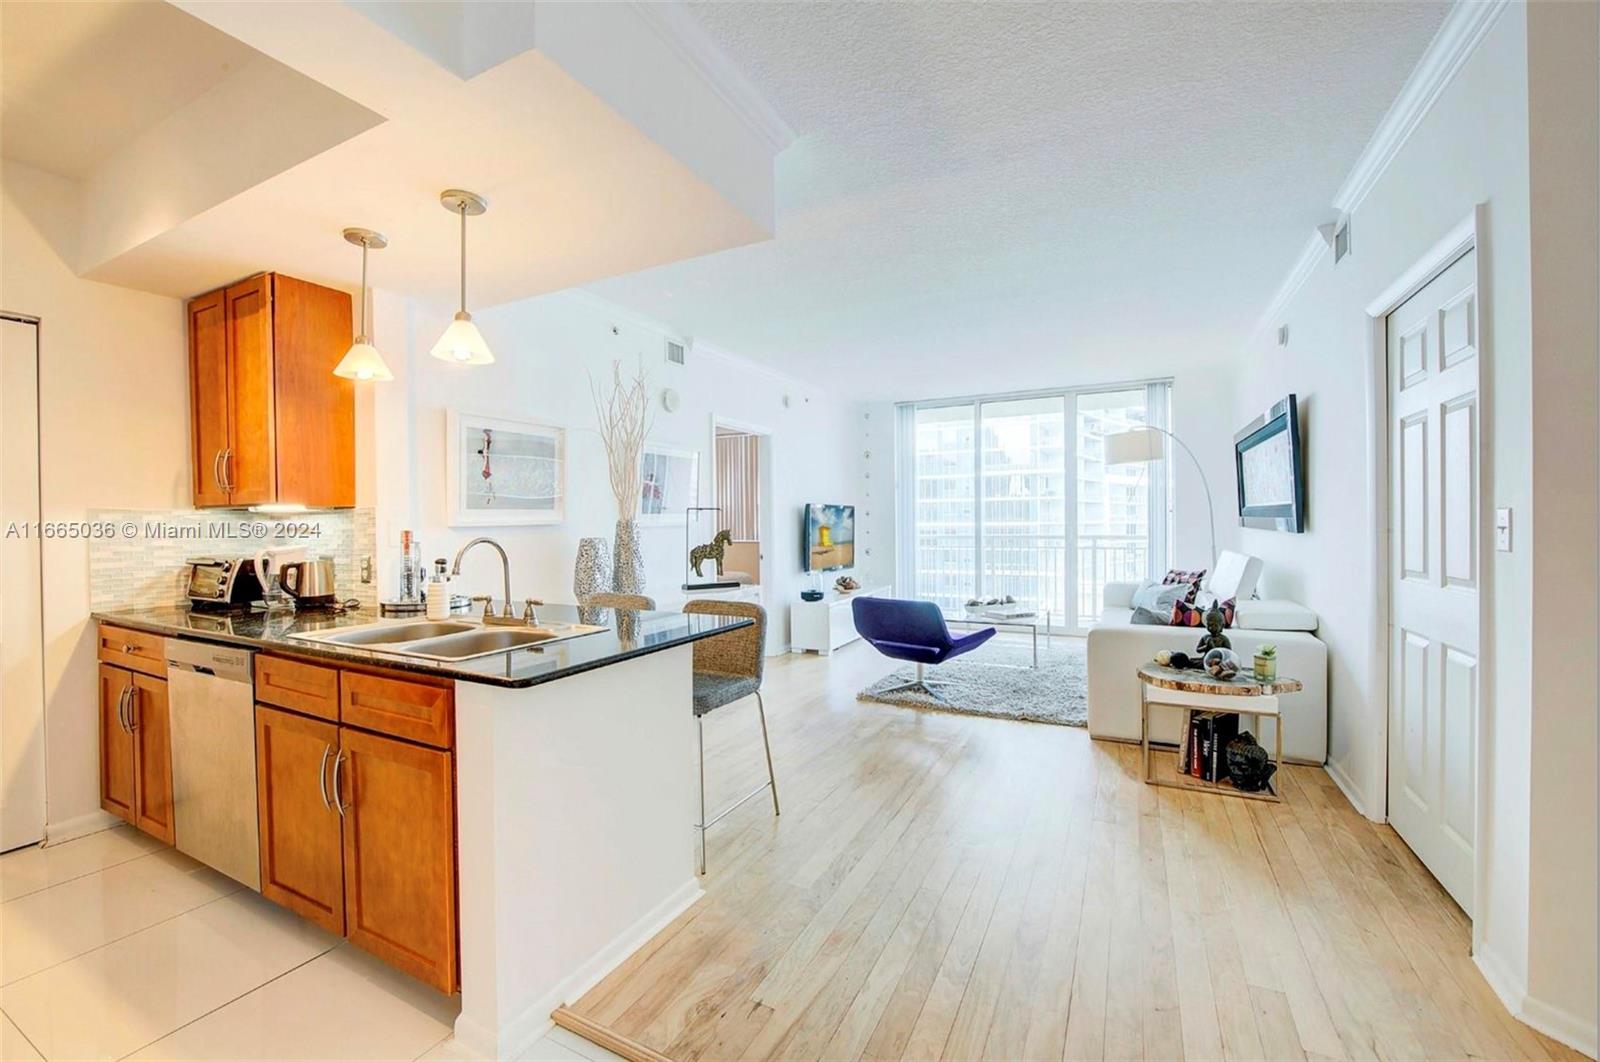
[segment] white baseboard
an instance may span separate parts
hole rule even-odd
[[[1474,962],[1491,988],[1513,1017],[1534,1029],[1592,1058],[1596,1058],[1597,1042],[1597,1028],[1593,1016],[1577,1015],[1528,995],[1520,977],[1494,953],[1480,946],[1474,950]]]
[[[47,823],[44,847],[62,843],[115,827],[123,824],[123,820],[103,810],[97,810],[90,813],[58,822]]]
[[[1324,766],[1325,771],[1355,809],[1362,815],[1372,821],[1381,823],[1387,821],[1383,815],[1375,814],[1355,783],[1340,764],[1330,759]]]
[[[664,900],[604,946],[556,987],[512,1018],[501,1033],[473,1025],[463,1016],[457,1018],[453,1046],[447,1049],[451,1058],[494,1058],[494,1051],[480,1053],[475,1046],[502,1044],[502,1057],[521,1057],[553,1027],[552,1012],[587,992],[700,898],[704,892],[697,877],[692,877]]]

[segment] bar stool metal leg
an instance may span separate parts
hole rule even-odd
[[[763,736],[763,740],[775,815],[781,815],[771,754],[767,723],[764,711],[764,702],[758,690],[756,696]],[[702,791],[702,821],[704,817],[703,796]]]
[[[699,873],[703,876],[706,872],[706,829],[705,757],[703,725],[703,716],[696,716],[699,751],[699,772],[700,812],[698,825],[699,841]]]

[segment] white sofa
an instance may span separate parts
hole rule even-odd
[[[1327,648],[1315,635],[1317,617],[1310,609],[1286,600],[1248,600],[1260,568],[1259,559],[1224,551],[1213,574],[1203,586],[1223,598],[1238,597],[1234,627],[1223,632],[1248,667],[1258,646],[1269,643],[1278,646],[1279,675],[1296,677],[1305,685],[1301,692],[1282,696],[1280,705],[1284,718],[1284,752],[1286,759],[1317,764],[1325,763],[1327,748]],[[1132,624],[1132,599],[1140,584],[1112,583],[1105,587],[1103,612],[1087,636],[1088,728],[1093,738],[1139,742],[1141,736],[1139,667],[1162,649],[1193,651],[1205,629]],[[1152,739],[1175,742],[1182,713],[1160,709],[1153,722]],[[1270,748],[1273,738],[1271,723],[1264,720],[1259,740]]]

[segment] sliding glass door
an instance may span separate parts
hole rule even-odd
[[[1050,615],[1053,629],[1081,632],[1098,616],[1106,582],[1144,580],[1165,567],[1168,516],[1167,464],[1109,466],[1104,461],[1105,436],[1145,425],[1166,426],[1169,387],[1165,382],[1124,388],[985,398],[900,407],[900,579],[903,591],[956,611],[968,600],[1009,596]]]

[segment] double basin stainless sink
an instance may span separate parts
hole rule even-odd
[[[553,623],[534,626],[489,626],[465,620],[431,621],[391,620],[324,632],[291,634],[290,638],[437,661],[454,662],[532,647],[604,631],[605,627],[582,624]]]

